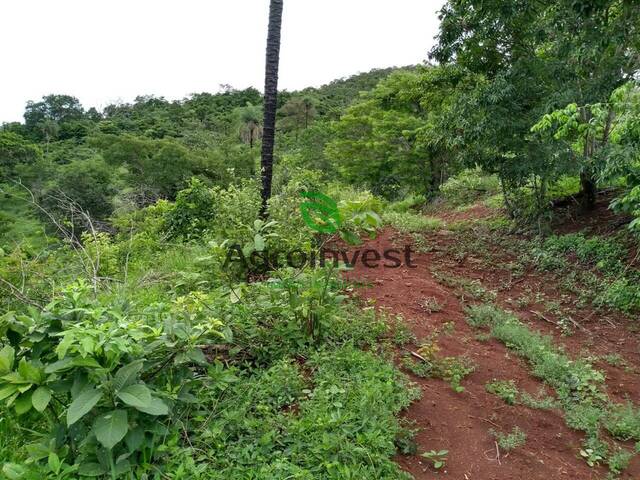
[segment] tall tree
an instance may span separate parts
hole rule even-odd
[[[262,175],[262,199],[261,216],[266,217],[268,201],[271,195],[273,167],[273,155],[275,140],[275,131],[277,104],[277,92],[282,20],[283,0],[271,0],[270,5],[268,33],[266,53],[263,135],[261,163]]]
[[[262,134],[262,129],[261,125],[263,112],[261,107],[247,102],[247,105],[243,107],[238,107],[234,110],[234,114],[238,123],[240,139],[245,143],[248,143],[252,149],[253,148],[255,141],[259,139]]]

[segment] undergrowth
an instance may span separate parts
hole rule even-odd
[[[561,347],[555,346],[551,338],[532,330],[510,313],[491,305],[481,305],[468,307],[468,322],[473,327],[489,327],[492,336],[529,362],[532,369],[532,373],[554,389],[557,395],[559,406],[564,410],[566,423],[572,428],[587,433],[583,452],[588,453],[588,461],[594,465],[602,461],[608,463],[614,474],[619,458],[610,456],[609,452],[617,451],[613,446],[608,446],[601,433],[606,430],[613,438],[620,440],[640,440],[640,410],[631,404],[618,405],[611,402],[606,392],[603,373],[596,369],[587,360],[570,358]],[[506,395],[505,385],[493,386],[495,391]]]

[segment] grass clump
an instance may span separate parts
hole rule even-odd
[[[487,175],[478,169],[468,169],[462,171],[455,176],[451,177],[440,187],[440,192],[450,205],[463,205],[471,203],[479,199],[491,196],[496,194],[500,191],[499,179],[495,176]]]
[[[431,339],[422,344],[418,352],[420,358],[415,358],[406,356],[403,361],[403,366],[416,375],[425,378],[439,378],[449,382],[453,390],[459,393],[465,391],[461,384],[462,380],[476,369],[475,365],[468,357],[443,357],[437,354],[440,350],[435,340]]]
[[[443,222],[439,219],[409,212],[395,212],[385,212],[382,217],[384,224],[388,225],[402,233],[415,233],[432,231],[441,229],[443,226]]]
[[[628,267],[629,241],[620,235],[609,237],[595,236],[588,238],[582,233],[551,236],[539,245],[532,247],[530,259],[537,269],[556,271],[564,275],[566,287],[574,291],[578,284],[586,285],[589,289],[577,293],[588,296],[595,304],[616,309],[626,313],[632,313],[640,310],[640,273],[637,269]],[[577,272],[569,260],[573,256],[581,267],[589,270]]]
[[[458,295],[464,299],[467,295],[470,299],[488,302],[493,301],[497,298],[497,292],[486,289],[478,279],[470,279],[462,277],[458,278],[438,272],[433,272],[433,276],[441,283],[449,287],[458,289],[463,291]]]
[[[612,473],[616,473],[615,468],[622,463],[618,457],[609,455],[608,445],[600,439],[601,429],[605,429],[615,438],[621,440],[640,440],[640,415],[633,405],[612,405],[606,394],[603,373],[597,370],[586,360],[570,358],[562,349],[554,345],[551,338],[530,329],[512,314],[491,305],[468,308],[468,320],[471,325],[490,327],[491,335],[529,362],[533,374],[555,389],[558,396],[557,405],[564,409],[566,425],[587,434],[581,454],[591,466],[601,461],[609,462]],[[488,388],[510,400],[514,395],[510,385],[494,382]],[[551,407],[551,402],[544,399],[544,403]]]
[[[486,384],[485,387],[486,391],[499,397],[506,403],[510,405],[514,405],[517,403],[519,391],[513,380],[505,380],[501,381],[499,380],[495,380],[491,382]]]
[[[492,429],[488,432],[495,438],[498,445],[503,451],[509,452],[524,445],[526,442],[526,433],[516,426],[508,433],[498,432]]]
[[[640,441],[640,409],[636,408],[629,402],[622,405],[618,405],[612,408],[605,421],[605,426],[611,435],[620,440],[625,441],[630,440]]]

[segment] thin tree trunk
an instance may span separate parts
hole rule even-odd
[[[591,158],[594,152],[592,146],[594,140],[587,134],[584,140],[583,157],[584,164],[580,173],[581,191],[582,197],[581,201],[583,210],[588,211],[593,210],[595,207],[597,193],[596,188],[596,184],[590,163]],[[588,123],[592,117],[591,111],[587,108],[582,109],[582,118],[585,123]]]
[[[277,101],[277,93],[282,16],[283,6],[283,0],[271,0],[270,5],[268,35],[267,42],[264,99],[264,115],[261,163],[262,185],[262,200],[261,215],[264,219],[267,215],[268,201],[271,195],[273,167],[273,155],[275,140],[275,132]]]

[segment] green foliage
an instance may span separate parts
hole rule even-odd
[[[421,111],[421,100],[419,87],[421,76],[413,72],[396,72],[383,81],[374,89],[352,105],[334,126],[334,138],[326,146],[326,154],[329,159],[337,164],[340,171],[347,180],[367,185],[374,193],[393,199],[408,191],[428,192],[432,193],[440,175],[430,158],[427,147],[419,139],[419,132],[423,125],[424,116]],[[413,184],[413,188],[407,188]]]
[[[43,201],[43,206],[52,211],[58,211],[61,216],[68,218],[73,215],[67,207],[69,201],[74,203],[91,215],[92,219],[104,220],[113,212],[113,198],[117,191],[117,179],[112,167],[106,164],[100,157],[87,160],[77,160],[59,167],[56,173],[56,179],[47,187]]]
[[[440,191],[443,197],[452,205],[464,205],[489,196],[499,193],[499,182],[497,177],[484,174],[481,170],[477,169],[467,169],[450,178],[440,187]]]
[[[595,236],[588,238],[580,233],[557,236],[552,236],[546,239],[541,246],[532,248],[532,261],[538,269],[565,271],[569,270],[567,256],[572,255],[585,267],[593,269],[598,273],[598,280],[593,282],[593,296],[595,303],[608,306],[629,313],[635,312],[640,306],[640,289],[638,285],[640,275],[635,268],[629,268],[627,257],[629,243],[623,236],[606,238]]]
[[[634,456],[633,453],[623,449],[620,449],[608,457],[607,463],[611,472],[616,475],[620,474],[626,470]]]
[[[202,425],[197,428],[200,433],[194,444],[194,449],[206,451],[198,457],[208,465],[207,478],[279,478],[293,475],[297,478],[406,478],[389,458],[395,450],[394,441],[401,428],[394,415],[413,399],[405,388],[405,380],[387,363],[370,354],[346,346],[332,351],[320,351],[311,355],[302,368],[295,363],[284,359],[262,372],[258,372],[230,386],[218,402],[220,414],[211,418],[204,407],[202,411]],[[311,377],[305,376],[304,371],[313,372]],[[332,458],[331,462],[318,460]]]
[[[438,470],[443,468],[446,466],[446,462],[448,458],[448,450],[440,450],[438,451],[432,450],[427,452],[422,453],[421,456],[432,462],[434,469]]]
[[[526,442],[526,433],[516,426],[509,433],[497,432],[493,430],[490,430],[491,435],[495,437],[498,444],[501,449],[507,452],[509,452],[524,445]]]
[[[493,394],[497,396],[510,405],[515,405],[517,401],[518,397],[518,389],[513,380],[506,381],[502,381],[494,380],[495,381],[486,384],[485,388],[488,392]]]
[[[12,132],[0,130],[0,174],[4,177],[9,177],[14,174],[16,165],[21,164],[31,164],[35,163],[42,157],[43,153],[39,146],[30,142],[19,135]]]
[[[622,405],[618,405],[613,408],[605,420],[605,424],[607,431],[616,438],[622,440],[631,440],[640,441],[640,410],[629,403]]]
[[[0,353],[0,399],[18,415],[48,420],[38,424],[40,440],[27,449],[30,460],[35,463],[54,454],[82,472],[90,467],[100,474],[120,475],[148,462],[161,434],[193,399],[192,392],[203,382],[195,374],[193,366],[207,364],[200,346],[221,337],[221,322],[204,317],[200,294],[177,298],[173,305],[154,305],[150,310],[131,315],[107,308],[88,298],[88,289],[82,282],[72,286],[40,312],[33,311],[28,315],[9,312],[3,316],[0,325],[4,346]],[[159,423],[160,417],[169,418],[165,423]]]
[[[409,212],[400,213],[394,212],[385,212],[382,217],[384,223],[388,225],[402,233],[412,233],[427,232],[437,230],[443,228],[443,222],[439,219]]]
[[[483,311],[487,322],[491,327],[492,335],[529,362],[532,367],[533,374],[555,389],[559,404],[565,413],[565,422],[572,428],[586,432],[587,436],[581,454],[592,467],[608,457],[609,448],[599,437],[601,429],[605,428],[614,437],[623,440],[636,439],[638,435],[638,411],[631,404],[623,405],[612,405],[604,390],[604,374],[591,366],[586,360],[569,358],[560,348],[553,345],[551,338],[531,330],[514,316],[495,307],[486,306]],[[610,469],[614,474],[618,460],[614,456]]]
[[[200,180],[196,178],[192,178],[188,187],[178,193],[175,203],[169,213],[166,220],[166,228],[170,236],[197,237],[202,236],[207,230],[211,228],[211,224],[215,216],[215,203],[214,192]]]
[[[452,389],[459,394],[465,390],[461,385],[463,379],[475,371],[476,367],[472,360],[467,357],[443,357],[438,355],[439,348],[435,340],[430,340],[423,343],[418,351],[420,358],[416,359],[405,357],[403,361],[403,366],[418,376],[425,378],[440,378],[450,382]]]

